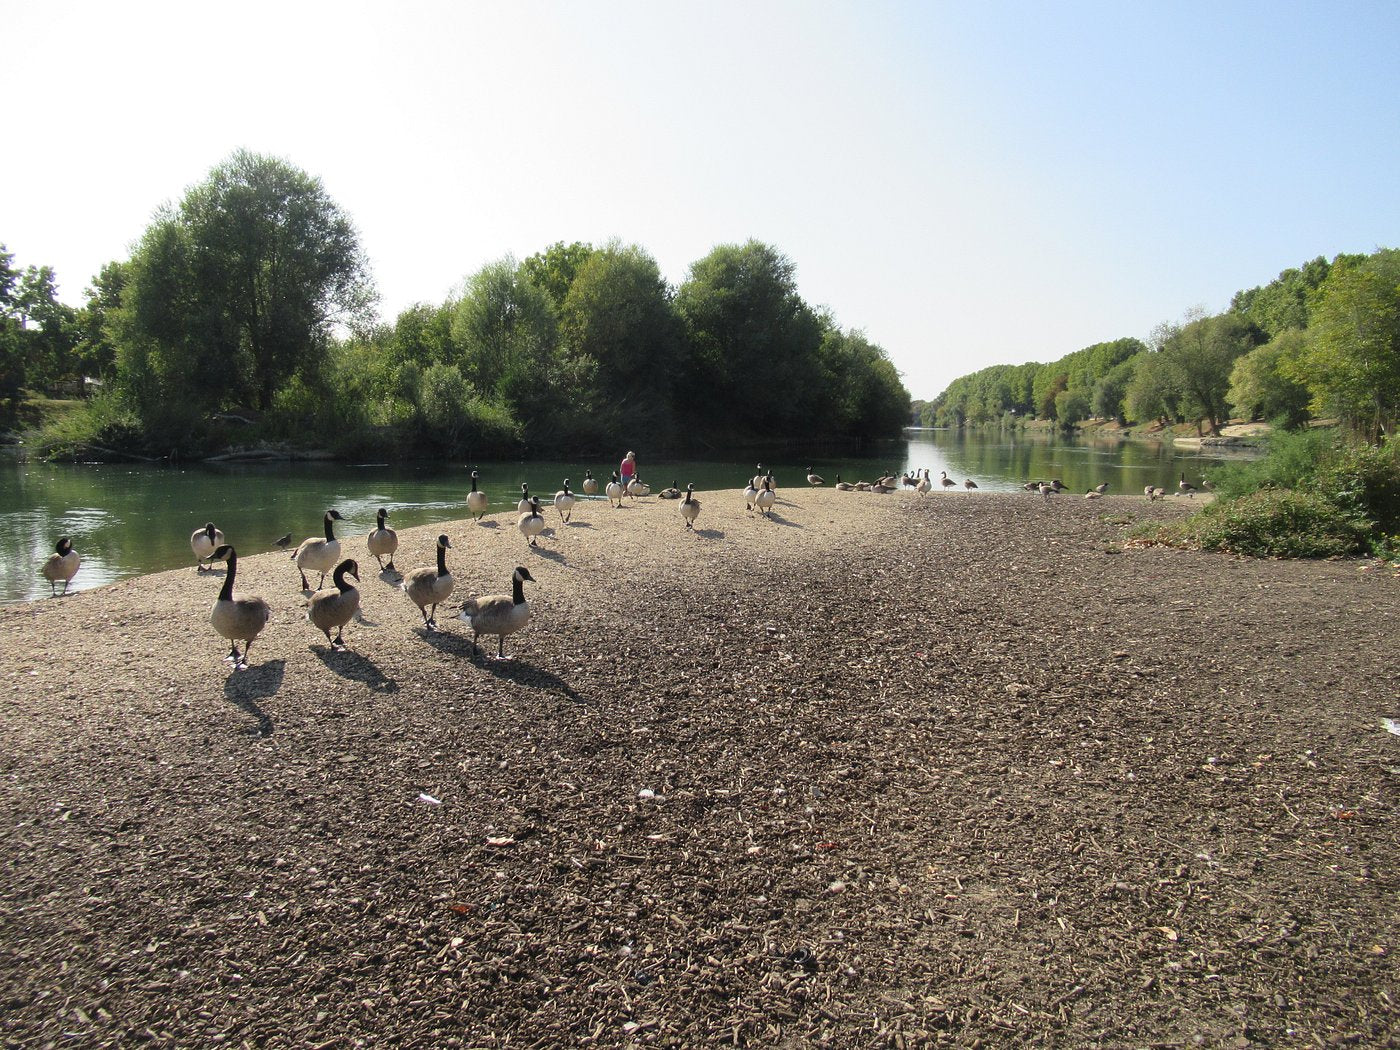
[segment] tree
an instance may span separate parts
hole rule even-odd
[[[465,292],[453,313],[452,340],[460,352],[460,370],[475,390],[489,400],[510,407],[520,421],[540,420],[549,414],[551,388],[551,368],[557,337],[557,324],[548,295],[529,281],[513,258],[508,257],[485,266],[467,280]]]
[[[314,379],[326,353],[334,325],[368,322],[374,295],[355,227],[315,178],[279,160],[240,150],[187,193],[177,208],[163,210],[145,234],[132,260],[120,338],[144,401],[173,394],[193,398],[192,406],[217,408],[246,399],[259,409],[271,408],[277,387],[295,375]],[[180,376],[197,376],[196,382],[176,381]]]
[[[1192,417],[1207,422],[1211,434],[1219,434],[1221,424],[1228,419],[1228,395],[1231,371],[1236,359],[1254,347],[1259,341],[1259,330],[1245,318],[1229,313],[1195,320],[1172,332],[1164,341],[1160,355],[1175,377],[1175,386],[1180,395],[1179,407]]]
[[[1307,418],[1309,395],[1307,388],[1292,378],[1288,371],[1305,350],[1308,338],[1301,329],[1289,329],[1280,333],[1267,343],[1239,357],[1233,366],[1227,398],[1237,414],[1248,419],[1280,420],[1285,426],[1297,426]]]
[[[1306,383],[1312,392],[1312,410],[1320,414],[1336,413],[1374,437],[1391,434],[1400,415],[1400,250],[1381,250],[1359,265],[1334,268],[1318,293],[1308,345],[1290,370],[1295,377]]]
[[[1177,382],[1176,372],[1161,352],[1148,352],[1138,357],[1124,395],[1123,410],[1130,421],[1140,423],[1152,421],[1168,422],[1178,418],[1181,395]]]
[[[576,277],[594,252],[593,246],[578,241],[567,245],[562,241],[550,246],[545,252],[530,256],[521,263],[521,269],[526,279],[547,294],[556,309],[562,307]]]

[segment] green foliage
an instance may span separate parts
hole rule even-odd
[[[1334,557],[1367,551],[1374,526],[1363,514],[1339,506],[1325,496],[1285,489],[1263,489],[1232,500],[1218,500],[1180,526],[1179,539],[1203,549],[1262,557],[1301,558]]]
[[[1206,420],[1211,434],[1218,434],[1222,423],[1229,419],[1227,396],[1234,362],[1259,342],[1259,331],[1247,320],[1232,313],[1196,319],[1172,332],[1165,341],[1159,355],[1169,381],[1177,393],[1179,407],[1189,419]]]
[[[1308,339],[1300,329],[1288,329],[1278,334],[1268,343],[1240,356],[1232,368],[1227,398],[1237,414],[1247,419],[1270,419],[1288,427],[1296,427],[1307,419],[1308,390],[1289,376],[1291,364],[1303,354]]]
[[[96,450],[120,450],[126,452],[150,448],[149,437],[140,418],[113,395],[103,394],[84,402],[72,411],[51,416],[34,437],[35,450],[42,456],[49,459],[66,460],[87,458]]]
[[[1308,328],[1310,317],[1310,300],[1315,291],[1327,278],[1332,266],[1325,258],[1319,256],[1297,269],[1290,268],[1283,271],[1268,285],[1238,292],[1233,297],[1230,310],[1258,328],[1270,339],[1290,329],[1301,330]]]

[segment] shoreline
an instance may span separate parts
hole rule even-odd
[[[449,533],[456,593],[505,591],[514,565],[530,567],[532,623],[505,643],[510,662],[486,661],[449,608],[436,636],[365,555],[362,535],[343,541],[361,565],[364,621],[346,627],[347,653],[332,653],[309,623],[286,554],[239,555],[239,589],[260,592],[275,610],[245,672],[229,673],[207,615],[223,574],[173,569],[52,600],[0,607],[6,751],[0,758],[6,865],[0,895],[6,1045],[117,1045],[148,1031],[163,1044],[366,1045],[915,1045],[1053,1041],[1076,1045],[1241,1040],[1291,1044],[1346,1033],[1379,1046],[1400,1027],[1400,949],[1394,911],[1400,742],[1379,720],[1399,714],[1391,632],[1400,603],[1393,579],[1350,562],[1267,562],[1122,544],[1123,519],[1179,517],[1192,507],[1125,496],[1051,503],[1016,495],[869,494],[790,488],[768,522],[709,492],[692,534],[670,500],[605,517],[594,504],[531,551],[513,528],[459,521],[400,530],[399,569],[428,564],[437,532]]]

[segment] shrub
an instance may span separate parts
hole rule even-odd
[[[1199,548],[1263,557],[1312,558],[1357,554],[1367,551],[1375,526],[1361,511],[1344,507],[1318,494],[1285,489],[1267,488],[1235,499],[1219,500],[1183,524],[1183,536]]]

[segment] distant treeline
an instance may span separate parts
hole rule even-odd
[[[992,366],[955,380],[935,401],[915,403],[914,410],[923,425],[956,426],[1014,422],[1017,418],[1053,420],[1068,428],[1094,417],[1129,423],[1195,423],[1202,432],[1215,433],[1232,416],[1296,427],[1311,417],[1337,418],[1374,440],[1391,433],[1400,415],[1400,250],[1381,249],[1370,255],[1338,255],[1330,262],[1321,257],[1284,272],[1267,285],[1235,293],[1228,310],[1218,315],[1195,314],[1155,329],[1147,343],[1128,337],[1086,347],[1051,363]]]
[[[702,451],[741,442],[790,441],[841,443],[896,436],[910,417],[910,397],[883,349],[799,297],[792,263],[773,247],[757,242],[720,246],[693,264],[679,288],[668,285],[650,254],[634,244],[557,244],[520,262],[509,257],[482,267],[446,302],[413,306],[385,325],[373,313],[376,296],[354,226],[314,178],[277,159],[240,151],[154,219],[129,259],[105,265],[77,310],[57,301],[51,267],[17,268],[0,245],[0,396],[16,397],[23,388],[69,392],[96,378],[102,392],[47,430],[42,444],[52,455],[96,447],[139,453],[197,455],[232,445],[278,442],[387,457],[513,454],[642,445]]]

